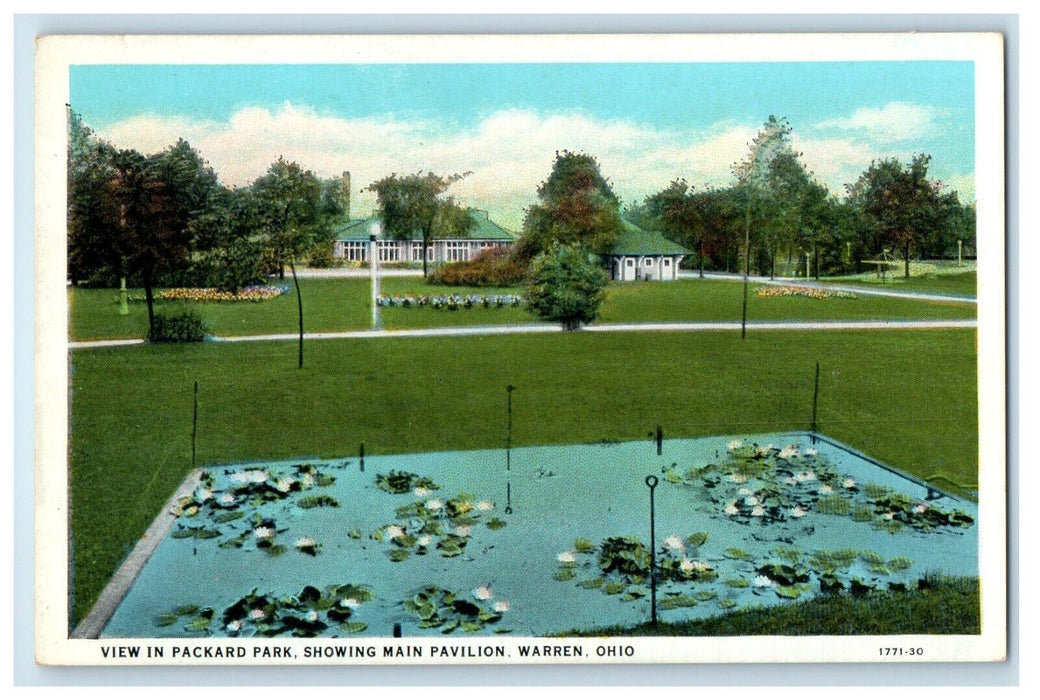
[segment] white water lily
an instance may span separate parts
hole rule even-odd
[[[794,475],[794,481],[798,483],[802,483],[808,481],[812,481],[816,480],[816,475],[811,471],[804,471],[798,473]]]
[[[413,495],[420,498],[428,496],[432,492],[427,487],[418,486],[413,489]]]
[[[759,456],[768,456],[776,447],[772,444],[766,444],[768,445],[758,447],[756,450],[756,454]]]
[[[195,516],[199,511],[199,506],[192,505],[185,509],[184,513],[189,516]]]
[[[680,562],[679,567],[682,572],[688,574],[694,572],[695,568],[693,560],[687,558],[683,558]]]
[[[738,489],[738,494],[742,496],[748,496],[753,495],[754,492],[749,488],[745,488]]]
[[[557,555],[557,561],[561,563],[574,563],[576,560],[574,552],[569,551],[565,551]]]
[[[430,545],[432,541],[432,535],[422,535],[417,541],[419,546],[425,547]]]
[[[756,505],[751,512],[752,517],[761,517],[765,515],[765,511],[764,507],[760,505]]]
[[[925,503],[919,503],[913,507],[913,512],[917,514],[921,514],[925,512],[929,509],[929,505]]]
[[[510,605],[508,601],[501,600],[494,603],[493,609],[497,612],[503,613],[510,611]]]
[[[439,499],[431,499],[425,503],[425,507],[427,510],[434,511],[440,510],[444,506],[443,501]]]
[[[736,515],[740,513],[740,512],[735,502],[730,502],[726,504],[725,509],[725,513],[728,515]]]
[[[680,537],[676,534],[672,534],[664,540],[664,546],[670,550],[681,551],[685,550],[685,545]]]
[[[751,496],[746,496],[743,500],[746,506],[752,507],[760,505],[759,499],[753,495],[749,495]]]
[[[233,620],[228,623],[226,627],[230,631],[235,632],[240,630],[242,626],[242,620]]]
[[[254,536],[258,539],[269,539],[274,537],[275,533],[274,529],[266,526],[262,526],[254,529]]]
[[[489,586],[484,585],[476,587],[473,592],[474,597],[478,600],[490,600],[493,596],[492,590]]]
[[[351,609],[355,609],[359,607],[360,603],[357,599],[353,598],[345,598],[340,601],[340,606]]]
[[[290,491],[295,482],[295,480],[289,477],[283,477],[276,482],[276,486],[277,490],[283,493]]]
[[[745,483],[747,480],[747,476],[743,474],[739,473],[734,473],[729,475],[729,480],[734,483]]]
[[[316,482],[315,478],[313,474],[308,473],[303,476],[302,483],[305,488],[310,488],[314,486]]]
[[[312,610],[306,614],[306,618],[309,622],[313,622],[317,621],[318,617],[317,612]]]
[[[822,484],[820,488],[820,493],[825,494],[829,494],[833,493],[833,489],[830,485],[826,484]]]
[[[309,537],[302,537],[296,541],[295,546],[298,548],[310,548],[314,547],[316,543],[314,539]]]
[[[494,508],[494,504],[487,500],[483,500],[478,502],[476,506],[477,510],[486,512],[491,510]]]
[[[224,493],[219,497],[219,502],[223,505],[232,505],[236,503],[237,499],[235,495],[231,493]]]
[[[767,576],[763,575],[758,575],[754,580],[754,586],[760,588],[770,587],[776,585],[774,581]]]
[[[213,491],[208,488],[199,488],[196,493],[198,499],[204,502],[210,500],[213,496]]]
[[[727,444],[727,449],[731,451],[738,449],[743,446],[743,441],[739,439],[735,439]]]
[[[264,610],[260,609],[252,609],[249,614],[250,618],[257,621],[261,620],[265,618],[267,614]]]
[[[808,447],[804,452],[805,457],[814,457],[818,455],[818,451],[814,448]]]
[[[844,488],[849,489],[856,487],[856,481],[852,478],[848,478],[844,480],[843,485]]]
[[[885,520],[893,520],[895,515],[893,512],[889,512],[884,514],[883,513],[882,518]]]
[[[454,531],[455,534],[460,537],[470,537],[472,532],[472,527],[465,525],[461,525],[456,527]]]
[[[792,517],[797,518],[805,517],[807,515],[807,511],[800,506],[796,506],[790,510],[790,514]]]
[[[406,532],[404,527],[397,525],[390,525],[386,527],[385,532],[386,536],[391,539],[399,538],[404,536]]]
[[[798,456],[799,452],[797,447],[793,445],[787,445],[778,453],[778,457],[785,459],[790,459]]]

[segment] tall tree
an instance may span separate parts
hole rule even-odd
[[[910,256],[921,245],[929,231],[935,227],[940,209],[939,183],[929,180],[927,172],[931,157],[922,153],[913,157],[908,165],[894,158],[873,162],[856,183],[848,187],[849,197],[856,202],[878,232],[883,242],[903,252],[905,277],[910,278]]]
[[[791,127],[785,118],[780,118],[770,115],[768,119],[749,146],[749,152],[745,159],[734,165],[733,169],[739,186],[744,190],[746,199],[744,234],[745,241],[744,250],[744,282],[742,316],[742,337],[746,336],[748,280],[750,269],[750,238],[752,207],[755,197],[763,189],[763,180],[770,162],[790,147],[788,141],[791,131]]]
[[[550,175],[538,188],[539,203],[529,207],[524,221],[523,234],[517,245],[521,257],[528,259],[548,248],[554,241],[563,244],[579,243],[591,252],[602,255],[610,252],[621,232],[620,202],[608,182],[601,174],[598,162],[590,155],[566,151],[558,152]]]
[[[456,202],[453,197],[444,195],[450,186],[471,173],[444,175],[421,173],[400,176],[392,174],[370,184],[367,189],[376,193],[387,234],[400,240],[411,239],[417,231],[422,237],[423,276],[428,276],[428,249],[435,237],[460,237],[466,234],[472,223],[465,209]]]
[[[121,264],[114,219],[110,215],[109,187],[114,174],[112,162],[115,150],[111,145],[97,137],[82,121],[81,117],[69,108],[69,133],[67,163],[67,252],[68,275],[74,285],[85,280],[110,285],[118,282]]]
[[[256,198],[261,223],[265,233],[267,244],[275,259],[290,266],[298,302],[299,337],[298,350],[298,367],[303,368],[303,348],[304,326],[303,303],[296,270],[296,261],[318,241],[329,236],[330,232],[321,210],[322,186],[316,174],[280,157],[251,187]]]

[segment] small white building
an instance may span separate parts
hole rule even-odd
[[[622,221],[623,228],[618,240],[610,254],[606,256],[612,280],[625,281],[669,281],[677,279],[681,261],[691,251],[665,238],[660,232],[648,232],[626,221]]]
[[[378,223],[380,232],[376,245],[380,263],[422,263],[423,240],[419,232],[412,238],[403,240],[388,236],[379,211],[366,218],[350,220],[335,232],[333,251],[334,258],[357,262],[367,262],[370,254],[370,235],[374,225]],[[467,261],[484,250],[511,247],[515,244],[516,235],[490,220],[488,211],[468,209],[472,224],[464,238],[432,239],[427,249],[427,261],[435,263]]]

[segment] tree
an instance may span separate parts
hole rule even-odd
[[[756,192],[762,189],[762,181],[770,161],[789,148],[788,139],[792,129],[785,119],[770,115],[767,121],[749,146],[749,153],[744,160],[734,165],[734,173],[737,178],[738,186],[745,190],[746,202],[744,233],[745,237],[744,256],[745,260],[742,317],[742,338],[746,336],[746,329],[748,278],[750,270],[750,237],[752,205]]]
[[[882,242],[903,252],[905,277],[910,278],[909,266],[911,255],[937,225],[941,205],[939,193],[940,184],[928,179],[927,172],[931,156],[919,153],[906,165],[894,158],[873,162],[854,185],[848,186],[849,197],[860,207],[877,232]]]
[[[298,367],[303,367],[303,338],[304,332],[303,303],[295,265],[296,260],[315,245],[317,241],[328,237],[330,233],[327,220],[322,216],[321,201],[322,188],[319,180],[313,172],[302,168],[297,163],[280,158],[271,165],[266,173],[255,181],[252,187],[253,193],[257,199],[260,221],[265,233],[267,244],[275,259],[281,263],[289,262],[298,302],[299,335],[298,352]]]
[[[473,224],[466,209],[457,204],[452,196],[443,196],[450,186],[471,173],[454,174],[441,176],[428,172],[401,176],[393,174],[370,184],[367,189],[376,193],[382,213],[383,223],[387,234],[399,240],[411,239],[417,231],[422,235],[423,278],[428,274],[427,251],[434,237],[463,237]]]
[[[529,309],[543,319],[560,322],[566,330],[576,330],[582,324],[591,323],[597,316],[598,310],[604,299],[608,279],[596,256],[577,244],[565,245],[554,242],[547,250],[538,254],[532,262],[529,279],[525,286],[524,297]]]
[[[620,202],[601,173],[595,157],[582,153],[565,152],[558,152],[550,175],[539,187],[537,191],[540,202],[528,208],[523,227],[523,234],[517,244],[519,254],[525,259],[531,259],[540,252],[548,250],[553,242],[564,244],[579,243],[591,252],[601,255],[609,253],[621,232]]]
[[[112,164],[115,149],[108,143],[96,137],[75,112],[69,108],[69,135],[67,161],[67,251],[68,274],[74,286],[84,280],[109,285],[118,284],[121,263],[113,217],[110,214],[109,186],[114,175]]]

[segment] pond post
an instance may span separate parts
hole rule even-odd
[[[192,424],[191,443],[192,457],[191,462],[192,470],[196,469],[196,454],[197,432],[198,400],[198,383],[197,379],[194,383],[193,400],[193,409]]]
[[[402,626],[400,622],[395,622],[393,625],[393,638],[402,638]]]
[[[362,442],[359,449],[360,471],[364,473],[364,462],[365,452],[364,443]]]
[[[507,424],[506,447],[506,463],[507,471],[510,471],[511,465],[511,442],[512,420],[512,414],[511,393],[516,388],[512,385],[507,385]]]
[[[651,625],[657,627],[657,616],[656,593],[657,579],[655,559],[655,521],[654,498],[654,490],[658,484],[658,480],[656,476],[650,475],[646,477],[645,482],[650,490],[650,576],[651,598]]]
[[[507,501],[506,506],[504,512],[508,515],[512,514],[513,511],[511,505],[511,485],[509,481],[507,481]]]
[[[811,440],[812,444],[816,444],[817,438],[816,436],[818,427],[817,422],[818,396],[819,385],[820,367],[819,361],[817,361],[815,367],[815,374],[813,398],[812,408],[811,431]]]
[[[662,451],[663,433],[662,428],[659,424],[656,428],[656,443],[657,455],[660,456],[662,455]]]

